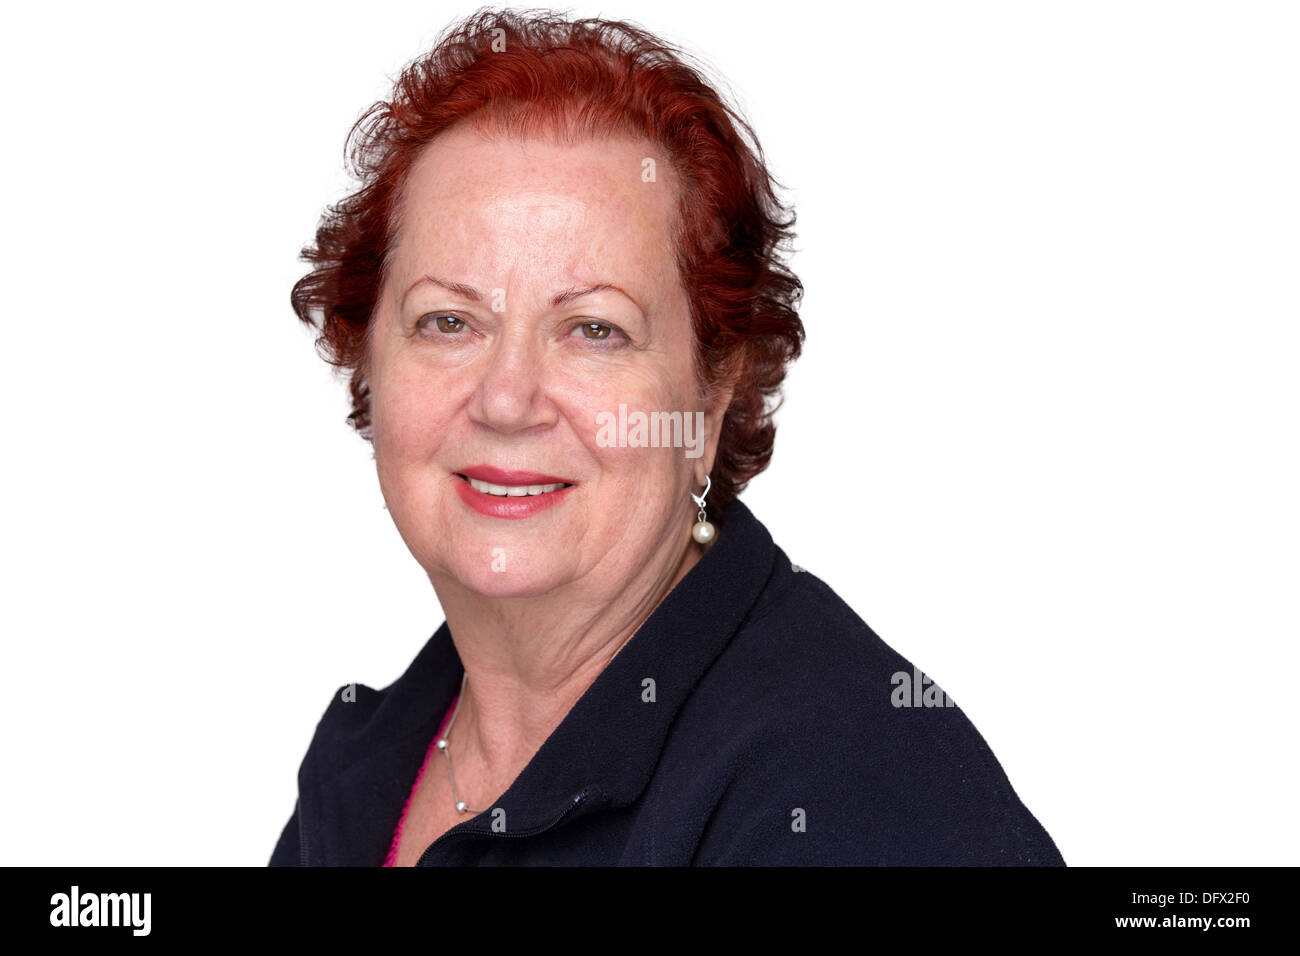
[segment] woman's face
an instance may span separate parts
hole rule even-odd
[[[407,179],[391,268],[376,309],[369,369],[374,449],[381,489],[400,534],[435,585],[454,582],[476,593],[496,596],[533,595],[576,585],[576,594],[613,594],[639,574],[662,572],[686,555],[695,508],[688,495],[700,490],[713,460],[719,417],[703,415],[696,377],[688,299],[679,279],[670,238],[678,194],[672,172],[651,145],[624,138],[563,147],[538,139],[486,138],[467,126],[440,135],[423,152]],[[643,441],[635,426],[634,413],[680,413],[682,447],[663,447],[659,430]],[[620,439],[620,405],[632,425]],[[645,159],[657,159],[651,177]]]

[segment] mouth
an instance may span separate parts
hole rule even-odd
[[[496,497],[509,498],[535,497],[554,493],[572,486],[576,483],[557,476],[533,472],[507,470],[485,465],[468,467],[454,474],[469,485],[475,492]]]

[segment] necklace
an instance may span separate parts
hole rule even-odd
[[[447,738],[455,721],[461,703],[463,699],[467,682],[467,672],[463,674],[461,689],[450,719],[442,734],[436,742],[437,749],[441,751],[445,757],[455,808],[459,813],[482,813],[483,810],[470,808],[459,796],[453,775],[451,756],[449,751]]]

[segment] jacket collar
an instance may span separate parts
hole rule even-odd
[[[654,772],[670,726],[684,701],[753,608],[772,572],[777,550],[768,532],[738,498],[726,507],[717,539],[591,685],[494,807],[504,807],[512,833],[547,828],[575,804],[575,795],[586,794],[583,813],[601,806],[627,806],[638,798]],[[386,854],[400,813],[442,715],[459,688],[464,668],[444,622],[397,681],[379,692],[357,684],[353,702],[337,694],[322,718],[299,773],[299,805],[302,858],[307,865],[378,865]],[[491,833],[489,813],[462,823],[448,832]],[[654,681],[654,703],[642,700],[647,679]]]

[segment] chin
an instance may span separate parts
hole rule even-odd
[[[564,584],[564,577],[545,558],[539,563],[526,549],[506,545],[496,548],[485,548],[480,560],[466,560],[464,556],[446,566],[451,576],[461,587],[480,595],[495,598],[514,597],[533,597],[545,594]]]

